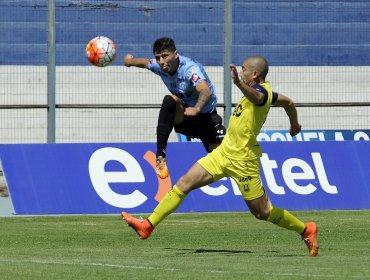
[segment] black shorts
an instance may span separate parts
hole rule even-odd
[[[193,117],[188,117],[186,116],[184,121],[177,125],[175,123],[174,127],[175,131],[189,137],[202,139],[201,140],[206,147],[209,146],[206,144],[217,144],[221,143],[226,131],[222,123],[222,119],[215,110],[211,113],[201,113]]]

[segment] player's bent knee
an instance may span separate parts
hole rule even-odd
[[[175,110],[176,108],[176,103],[175,99],[170,96],[171,95],[168,95],[164,96],[162,103],[162,107],[165,107],[166,108]]]
[[[259,220],[267,220],[270,214],[270,213],[269,209],[262,209],[254,210],[250,209],[252,214]]]
[[[259,220],[267,220],[269,216],[270,215],[266,215],[263,213],[258,213],[254,214],[255,218],[257,218]]]

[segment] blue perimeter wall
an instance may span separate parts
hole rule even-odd
[[[0,145],[0,157],[14,208],[16,214],[100,214],[119,213],[124,210],[133,213],[151,213],[158,203],[177,181],[205,152],[201,143],[169,143],[167,156],[170,172],[170,176],[164,180],[157,178],[155,171],[155,143],[95,143],[93,144],[10,144]],[[274,205],[292,210],[370,209],[370,141],[313,141],[309,142],[260,142],[264,153],[260,160],[261,164],[261,179]],[[247,207],[235,182],[229,178],[224,179],[190,193],[179,208],[177,212],[226,211],[246,211]],[[237,181],[247,182],[246,177]]]
[[[120,56],[115,63],[120,64],[125,53],[132,53],[138,56],[152,57],[151,49],[153,41],[158,37],[169,36],[174,38],[181,53],[195,58],[206,66],[221,66],[223,62],[223,1],[165,1],[88,1],[56,0],[56,19],[57,65],[88,65],[84,55],[86,43],[95,36],[104,35],[116,41]],[[369,65],[370,57],[370,1],[353,0],[349,1],[338,0],[316,1],[291,1],[275,0],[273,1],[233,1],[233,63],[240,63],[240,59],[250,54],[262,54],[269,58],[270,66],[358,66]],[[0,65],[46,65],[47,57],[47,1],[3,0],[0,4],[0,27],[2,38],[0,45],[1,50]]]

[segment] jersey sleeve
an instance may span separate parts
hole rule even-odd
[[[159,74],[161,70],[160,66],[159,65],[154,58],[148,60],[148,69],[154,73],[158,75],[159,75]]]
[[[276,102],[278,98],[278,93],[273,91],[272,94],[272,104]]]
[[[255,106],[262,106],[266,104],[268,97],[268,93],[266,89],[260,85],[258,84],[256,84],[252,86],[254,89],[264,94],[264,98],[262,103]]]
[[[205,80],[205,76],[204,75],[200,69],[200,68],[196,66],[192,66],[187,70],[186,75],[187,79],[189,80],[193,87],[196,87],[201,81]]]

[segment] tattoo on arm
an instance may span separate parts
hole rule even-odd
[[[206,89],[201,89],[199,93],[199,96],[196,104],[195,107],[200,109],[201,111],[205,104],[207,103],[211,96],[211,93]]]

